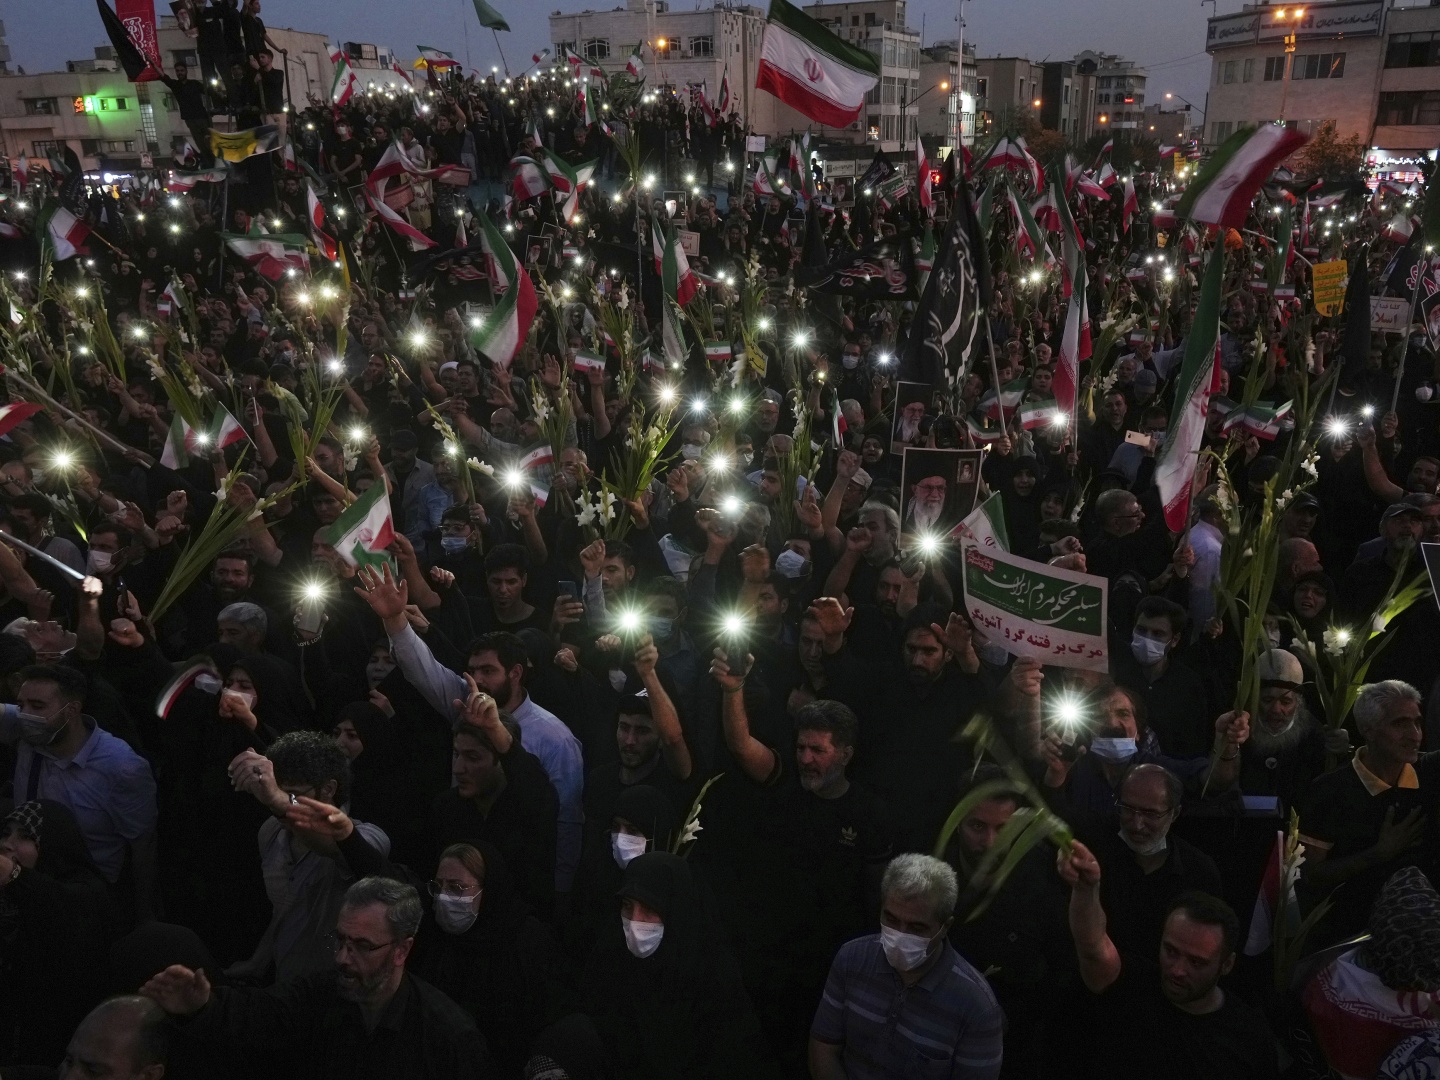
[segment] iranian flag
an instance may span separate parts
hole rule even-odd
[[[1277,915],[1284,909],[1298,917],[1298,902],[1294,889],[1294,881],[1285,881],[1284,860],[1286,844],[1285,832],[1277,830],[1259,887],[1243,951],[1246,956],[1259,956],[1273,945],[1273,929]]]
[[[420,55],[415,64],[416,70],[427,66],[438,70],[442,70],[460,66],[451,53],[428,46],[417,46]]]
[[[334,68],[334,74],[330,96],[332,104],[337,107],[346,105],[358,87],[358,80],[347,54],[342,50],[337,50],[329,55]]]
[[[351,566],[369,566],[389,564],[386,550],[395,540],[389,496],[383,480],[375,483],[342,513],[324,534],[323,539],[334,548],[339,556]]]
[[[155,715],[163,719],[168,718],[171,709],[184,692],[196,684],[197,679],[204,674],[213,674],[211,667],[204,663],[197,663],[188,667],[173,677],[161,691],[155,702]]]
[[[495,230],[482,228],[479,237],[483,259],[492,289],[497,293],[510,287],[515,267],[513,254]],[[501,258],[508,256],[502,264]]]
[[[522,483],[528,484],[537,506],[543,507],[548,500],[549,488],[548,480],[553,474],[554,453],[549,444],[544,444],[525,454],[517,463],[515,467],[517,474],[523,478]]]
[[[30,173],[28,155],[22,150],[15,165],[15,180],[19,191],[22,195],[28,188]]]
[[[1126,176],[1123,182],[1122,220],[1122,229],[1127,235],[1131,218],[1138,209],[1138,201],[1131,176]]]
[[[838,35],[784,0],[771,0],[756,84],[817,123],[840,128],[857,120],[864,106],[866,95],[880,82],[880,58],[841,39]]]
[[[1108,160],[1100,169],[1097,175],[1096,182],[1104,189],[1114,186],[1118,181],[1118,175]]]
[[[919,205],[930,217],[934,212],[929,171],[929,163],[923,145],[923,141],[917,138],[916,143],[916,162]]]
[[[976,445],[987,445],[997,442],[1006,436],[1006,431],[1002,428],[987,428],[972,415],[967,414],[966,419],[967,434]]]
[[[1009,553],[1009,540],[1004,518],[1003,503],[998,491],[978,506],[951,531],[951,537],[957,537],[976,546]]]
[[[698,283],[691,269],[677,236],[667,233],[652,211],[652,244],[656,270],[665,282],[666,291],[680,307],[686,306],[698,291]]]
[[[1028,379],[1023,377],[1001,387],[998,397],[993,389],[986,392],[980,400],[977,407],[987,418],[1001,420],[1003,416],[1012,414],[1019,405],[1027,388]]]
[[[730,111],[732,107],[731,93],[728,75],[728,63],[724,70],[715,108],[717,115],[723,118],[724,114]]]
[[[1087,283],[1083,260],[1073,281],[1059,355],[1053,378],[1053,388],[1058,406],[1068,417],[1075,409],[1079,384],[1079,364],[1090,355],[1090,324],[1086,297]]]
[[[161,464],[172,469],[183,468],[190,463],[192,453],[205,453],[211,448],[222,449],[234,443],[249,439],[244,429],[228,410],[221,405],[207,429],[193,428],[178,413],[172,417],[171,427],[162,452]]]
[[[37,231],[40,237],[42,252],[50,261],[55,262],[70,258],[80,253],[85,240],[92,231],[72,213],[60,205],[58,201],[51,199],[41,211],[37,224]]]
[[[1056,191],[1052,187],[1045,189],[1044,193],[1030,207],[1030,213],[1036,224],[1051,232],[1060,232],[1062,228],[1061,216],[1058,207]],[[1013,203],[1015,197],[1012,192],[1011,198]]]
[[[398,212],[386,204],[382,198],[377,198],[367,186],[364,192],[365,197],[373,211],[389,225],[392,230],[405,237],[409,242],[412,251],[417,251],[432,247],[438,246],[438,242],[417,229]]]
[[[313,185],[307,185],[307,214],[311,237],[317,247],[328,260],[334,261],[338,255],[338,246],[335,239],[324,231],[324,211]]]
[[[20,423],[41,411],[43,406],[28,402],[15,402],[0,406],[0,437],[5,436]]]
[[[1028,402],[1020,406],[1017,415],[1023,430],[1030,430],[1064,421],[1064,416],[1057,411],[1054,399]]]
[[[628,58],[626,69],[627,73],[636,79],[645,79],[645,65],[642,53],[643,42],[637,44]]]
[[[471,333],[470,344],[499,368],[507,369],[527,338],[538,307],[534,286],[527,274],[520,271],[513,253],[493,225],[489,216],[482,214],[480,218],[484,247],[488,259],[499,273],[492,280],[492,288],[502,279],[510,283],[499,296],[494,308]]]
[[[252,226],[252,232],[245,234],[221,233],[228,247],[258,273],[270,280],[277,281],[290,269],[309,271],[309,261],[306,238],[295,234],[276,234],[260,232],[258,228]]]
[[[1181,532],[1187,527],[1193,483],[1200,447],[1204,436],[1210,396],[1215,391],[1220,370],[1219,331],[1222,286],[1224,274],[1224,249],[1219,243],[1212,250],[1202,283],[1196,313],[1187,339],[1185,355],[1176,383],[1174,403],[1165,442],[1158,453],[1155,468],[1155,482],[1159,490],[1167,526],[1173,532]]]
[[[228,174],[228,167],[221,164],[213,168],[189,172],[171,171],[165,185],[166,191],[172,193],[188,193],[201,183],[224,183]]]
[[[579,195],[584,186],[591,181],[597,162],[592,161],[576,166],[572,166],[562,158],[542,148],[545,169],[550,183],[557,192],[567,195],[563,208],[564,219],[567,224],[573,220],[578,210],[578,201]]]
[[[550,186],[546,171],[537,160],[526,155],[517,155],[511,159],[510,164],[513,171],[512,190],[514,199],[522,201],[543,194]],[[539,149],[543,155],[543,146]]]
[[[1254,197],[1278,164],[1308,142],[1308,137],[1296,129],[1273,124],[1266,124],[1259,127],[1240,130],[1226,140],[1187,187],[1176,207],[1177,217],[1239,230],[1243,225]]]
[[[686,359],[687,349],[680,320],[681,301],[679,291],[682,283],[681,264],[685,265],[685,275],[689,274],[687,262],[677,242],[662,242],[663,231],[652,210],[652,235],[655,239],[655,253],[662,283],[662,349],[666,362],[676,369],[682,368]],[[694,295],[697,287],[691,275],[687,299]]]

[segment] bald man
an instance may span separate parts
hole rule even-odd
[[[84,1018],[71,1038],[58,1074],[60,1080],[90,1080],[99,1076],[111,1080],[160,1080],[165,1074],[168,1051],[169,1020],[163,1009],[152,1000],[139,996],[121,996],[102,1002]]]

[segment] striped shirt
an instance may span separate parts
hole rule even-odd
[[[999,1075],[1002,1057],[1003,1014],[986,980],[947,943],[935,965],[917,982],[907,987],[886,959],[877,934],[847,942],[836,955],[810,1033],[815,1040],[842,1046],[842,1061],[848,1080],[993,1080]]]

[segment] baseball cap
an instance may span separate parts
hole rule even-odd
[[[1402,514],[1418,517],[1422,516],[1421,511],[1416,507],[1404,502],[1397,502],[1388,506],[1382,515],[1381,522],[1386,522]]]

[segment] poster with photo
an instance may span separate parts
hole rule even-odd
[[[927,536],[943,540],[975,508],[983,451],[958,449],[936,449],[905,447],[903,455],[901,498],[901,545],[908,546]]]
[[[928,384],[900,381],[897,386],[892,422],[892,439],[890,453],[902,456],[906,447],[923,447],[926,443],[930,428],[935,416],[932,410],[932,389]]]

